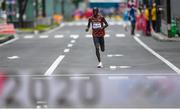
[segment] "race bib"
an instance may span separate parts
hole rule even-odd
[[[101,23],[93,23],[92,27],[94,28],[92,29],[97,29],[101,28]]]

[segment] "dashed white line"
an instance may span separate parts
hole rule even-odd
[[[70,49],[64,49],[65,54],[66,53],[70,51]]]
[[[163,62],[173,70],[178,74],[180,74],[180,69],[166,59],[157,53],[149,47],[144,43],[137,37],[134,37],[135,40],[143,47],[148,51],[159,59]]]
[[[111,71],[112,70],[116,70],[118,68],[123,69],[127,69],[132,67],[130,66],[110,66]]]
[[[1,44],[0,43],[0,47],[11,43],[14,42],[19,39],[15,34],[15,38],[11,40],[5,42]]]
[[[47,71],[46,71],[44,75],[47,76],[51,76],[54,71],[63,59],[65,56],[66,55],[60,55],[54,62]]]
[[[44,39],[50,37],[47,35],[41,35],[38,37]]]
[[[70,35],[70,38],[77,39],[79,38],[79,35]]]
[[[76,40],[72,40],[69,42],[74,43],[76,42]]]
[[[125,34],[116,34],[116,37],[120,38],[124,38],[125,36]]]
[[[107,57],[111,57],[109,58],[114,57],[121,57],[125,55],[119,54],[108,54]]]
[[[64,36],[62,35],[55,35],[54,38],[64,38]]]
[[[147,76],[147,79],[167,79],[167,76]]]
[[[91,38],[93,36],[91,34],[87,34],[86,37],[87,38]]]
[[[109,36],[111,35],[107,34],[103,37],[111,37]]]
[[[13,56],[9,57],[6,57],[11,60],[18,59],[20,57],[18,56]]]
[[[24,36],[24,39],[30,39],[34,38],[34,35],[28,35]]]
[[[72,44],[68,44],[67,47],[72,47],[74,45]]]
[[[108,76],[108,79],[111,80],[126,80],[130,78],[127,76]]]
[[[82,77],[84,76],[80,77],[81,76],[77,77],[70,77],[70,80],[89,80],[91,78],[89,77]]]

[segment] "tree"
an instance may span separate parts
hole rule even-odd
[[[77,10],[78,7],[80,2],[84,1],[82,0],[72,0],[72,2],[75,6]]]
[[[23,27],[24,27],[24,21],[23,17],[26,10],[27,4],[28,4],[28,0],[18,0],[19,10],[19,18],[20,26]]]

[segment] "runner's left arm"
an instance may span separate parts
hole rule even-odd
[[[86,32],[88,32],[90,27],[91,21],[89,18],[87,28],[86,27]]]
[[[108,26],[108,24],[106,20],[104,19],[106,18],[103,18],[103,22],[105,25],[104,24],[103,29],[107,28]]]

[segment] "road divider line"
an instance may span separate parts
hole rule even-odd
[[[87,38],[91,38],[93,36],[91,34],[87,34],[86,37]]]
[[[64,36],[62,35],[55,35],[54,38],[64,38]]]
[[[34,38],[34,35],[28,35],[24,36],[24,39],[30,39]]]
[[[111,80],[126,80],[130,78],[127,76],[108,76],[108,79]]]
[[[64,52],[67,53],[71,50],[69,49],[64,49]]]
[[[127,69],[132,67],[130,66],[112,66],[108,67],[112,70],[115,70],[119,68],[120,69]]]
[[[147,76],[147,79],[167,79],[167,76]]]
[[[116,37],[121,38],[127,37],[124,35],[126,34],[116,34]]]
[[[47,35],[41,35],[38,37],[44,39],[50,37]]]
[[[72,40],[69,42],[74,43],[76,42],[76,40]]]
[[[173,70],[178,74],[180,74],[180,69],[173,64],[169,61],[157,53],[149,47],[144,43],[137,37],[134,36],[134,39],[143,47],[152,54],[163,62]]]
[[[69,47],[69,48],[73,46],[73,44],[68,44],[67,47]]]
[[[109,54],[106,56],[110,58],[113,57],[121,57],[125,55],[120,54]]]
[[[44,75],[47,76],[51,76],[54,71],[63,59],[65,56],[66,55],[60,55],[54,62],[47,71],[46,71]]]
[[[79,35],[70,35],[70,38],[77,39],[79,38]]]
[[[81,76],[77,77],[70,77],[70,80],[89,80],[91,78],[89,77],[82,77],[84,76],[80,77]]]

